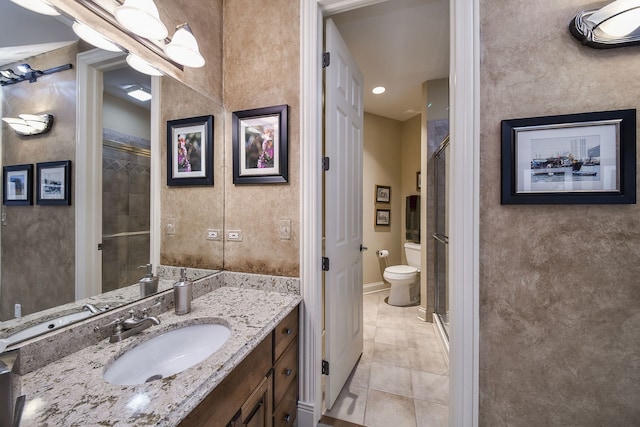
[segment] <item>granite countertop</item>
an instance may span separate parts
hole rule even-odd
[[[193,410],[262,340],[276,325],[301,302],[299,295],[243,288],[222,287],[193,300],[191,313],[178,317],[172,310],[159,315],[161,323],[119,343],[109,343],[108,338],[21,377],[22,392],[27,398],[21,426],[85,426],[90,425],[113,426],[174,426]],[[103,370],[125,351],[143,341],[167,331],[196,323],[221,323],[231,327],[231,336],[219,350],[203,362],[173,376],[136,386],[115,386],[102,379]]]

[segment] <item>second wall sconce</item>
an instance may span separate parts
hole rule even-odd
[[[19,135],[24,136],[29,136],[43,134],[49,131],[52,127],[54,119],[54,116],[50,114],[42,114],[38,115],[28,114],[20,114],[18,118],[8,117],[1,119],[6,123]]]
[[[595,48],[610,48],[636,44],[640,43],[640,0],[616,0],[599,9],[580,11],[572,20],[569,26],[572,35],[586,45]]]

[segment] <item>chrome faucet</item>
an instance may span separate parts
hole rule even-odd
[[[101,327],[97,326],[95,328],[96,331],[113,326],[112,334],[109,341],[112,343],[119,342],[148,328],[153,325],[160,325],[160,320],[156,317],[146,315],[146,311],[143,311],[142,317],[135,317],[133,310],[129,310],[129,318],[120,317],[109,323]]]
[[[82,310],[87,310],[91,312],[92,314],[96,314],[101,312],[102,311],[95,306],[95,305],[88,303],[87,303],[83,305]]]

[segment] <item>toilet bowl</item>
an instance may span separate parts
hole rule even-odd
[[[391,286],[388,304],[396,306],[405,306],[413,304],[419,300],[419,295],[418,288],[420,268],[420,244],[412,243],[404,243],[405,253],[408,265],[396,265],[385,268],[383,277]]]

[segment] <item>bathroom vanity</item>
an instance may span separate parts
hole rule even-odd
[[[223,286],[193,300],[191,313],[179,317],[171,310],[158,314],[161,323],[121,342],[111,343],[105,339],[21,376],[22,392],[27,398],[21,425],[25,427],[46,425],[181,426],[213,426],[270,425],[283,426],[292,425],[296,416],[298,344],[298,306],[301,300],[299,294]],[[103,378],[104,370],[124,353],[151,338],[188,325],[217,322],[230,328],[231,334],[221,348],[201,363],[176,374],[142,384],[121,386],[111,384]],[[65,333],[74,334],[72,328]]]

